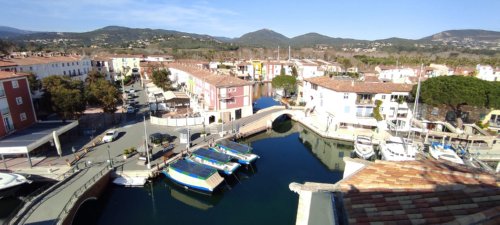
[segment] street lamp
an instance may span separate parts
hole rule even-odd
[[[109,166],[112,167],[112,160],[110,154],[110,146],[108,143],[107,146],[108,160]]]
[[[146,113],[143,114],[144,121],[144,125],[145,139],[145,149],[147,156],[147,168],[150,169],[151,169],[150,158],[148,143],[147,139],[148,139],[146,127]]]

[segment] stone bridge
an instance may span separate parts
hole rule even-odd
[[[96,165],[90,166],[80,170],[72,175],[56,184],[29,202],[25,203],[24,207],[10,220],[8,224],[30,224],[34,225],[57,224],[68,225],[72,224],[73,219],[81,205],[88,200],[97,199],[105,189],[109,183],[111,171],[106,163],[102,163]]]

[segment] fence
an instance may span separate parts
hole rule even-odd
[[[202,125],[204,121],[204,117],[194,117],[174,118],[170,117],[166,118],[162,118],[153,116],[150,116],[150,118],[151,124],[167,126],[171,126],[176,127],[180,126],[197,125]]]

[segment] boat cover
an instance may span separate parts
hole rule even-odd
[[[192,153],[202,158],[203,158],[207,160],[214,160],[218,162],[225,163],[230,161],[231,159],[231,157],[225,154],[210,150],[203,148],[201,148]]]
[[[174,169],[181,173],[194,177],[204,179],[206,179],[215,173],[217,173],[217,170],[203,165],[192,162],[191,162],[184,160],[177,160],[177,161],[171,164],[170,163],[170,168]]]
[[[228,148],[232,150],[236,151],[243,154],[250,153],[252,149],[252,148],[246,145],[241,144],[227,140],[224,139],[219,141],[216,144],[222,147]]]

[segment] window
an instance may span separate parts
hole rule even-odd
[[[77,62],[77,65],[79,65],[79,62]]]
[[[382,95],[381,98],[384,99],[386,98],[386,95]]]
[[[14,88],[18,88],[19,86],[19,84],[17,80],[13,80],[12,83],[12,87]]]
[[[339,152],[338,154],[339,158],[343,158],[344,156],[344,152],[340,151]]]
[[[63,68],[65,66],[63,62],[62,65]]]
[[[312,83],[312,88],[313,90],[317,90],[318,86],[319,85],[313,84]]]
[[[74,66],[74,62],[72,62],[72,66]]]
[[[20,120],[23,121],[27,120],[26,112],[25,114],[24,112],[20,114]]]
[[[19,105],[23,104],[23,100],[22,97],[16,97],[16,101],[17,105]]]
[[[67,66],[69,66],[69,62],[68,61]]]
[[[63,75],[66,75],[66,71],[63,71]]]
[[[349,93],[344,93],[344,99],[348,99],[349,97]]]

